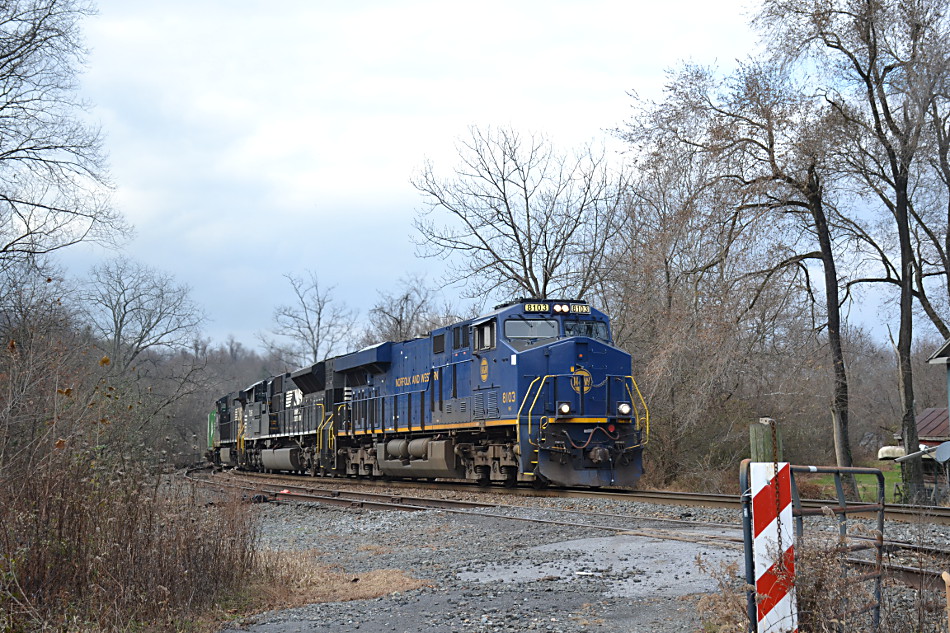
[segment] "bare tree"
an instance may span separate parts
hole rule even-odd
[[[786,0],[766,0],[757,21],[771,38],[783,44],[774,48],[786,61],[802,61],[806,69],[820,68],[826,88],[825,98],[837,115],[845,147],[842,157],[851,167],[855,177],[889,212],[897,238],[897,264],[892,270],[889,257],[881,257],[885,270],[890,269],[886,281],[899,285],[900,324],[898,331],[897,351],[904,442],[909,446],[917,445],[912,364],[914,277],[917,264],[912,232],[912,183],[921,155],[921,146],[935,89],[946,69],[934,63],[934,51],[943,54],[950,29],[946,0],[891,3],[865,0],[821,0],[807,4]],[[922,467],[919,459],[904,464],[904,482],[911,494],[922,485]]]
[[[202,389],[202,374],[206,359],[199,354],[204,346],[199,332],[205,316],[191,299],[189,287],[176,282],[173,276],[124,257],[117,257],[94,267],[80,296],[93,343],[104,355],[101,360],[101,382],[96,401],[107,420],[121,420],[121,424],[112,425],[110,433],[117,442],[139,444],[165,431],[172,421],[166,411],[179,400]]]
[[[92,11],[90,5],[82,0],[14,0],[0,4],[0,119],[0,262],[47,253],[83,240],[112,241],[127,229],[109,203],[109,189],[99,133],[84,123],[77,114],[83,107],[76,94],[76,75],[84,56],[78,25],[81,19]]]
[[[130,371],[137,362],[146,360],[146,352],[188,350],[197,338],[204,316],[191,299],[189,287],[177,283],[172,276],[124,257],[117,257],[93,268],[83,297],[86,311],[93,334],[101,343],[114,371],[124,374]]]
[[[935,75],[932,100],[927,113],[928,123],[924,140],[926,151],[925,165],[929,168],[918,178],[910,204],[910,211],[915,223],[914,227],[915,249],[917,253],[917,264],[914,277],[915,295],[927,317],[944,339],[950,338],[950,221],[950,50],[931,51],[931,63]]]
[[[771,284],[763,284],[762,260],[783,249],[789,223],[776,222],[766,211],[746,204],[749,199],[726,179],[717,176],[712,156],[658,134],[640,148],[642,156],[631,184],[629,250],[626,268],[605,290],[617,340],[633,354],[633,371],[652,409],[650,476],[659,484],[678,479],[684,484],[715,489],[723,485],[726,470],[747,451],[747,420],[761,414],[782,417],[805,384],[801,377],[811,371],[804,352],[813,338],[813,325],[801,291],[804,272],[795,266],[775,271]],[[812,433],[798,445],[815,446],[816,424],[801,424]]]
[[[333,297],[333,286],[321,289],[318,277],[314,271],[307,271],[304,277],[288,274],[284,275],[292,287],[296,299],[295,303],[278,306],[273,313],[274,326],[271,337],[260,333],[259,338],[269,351],[277,355],[288,368],[296,368],[308,363],[317,363],[331,356],[341,344],[350,339],[355,318],[355,314],[344,304],[336,303]]]
[[[360,341],[363,346],[385,341],[401,341],[428,334],[433,329],[447,325],[463,318],[452,305],[446,302],[439,304],[437,291],[426,283],[425,279],[415,274],[400,280],[398,289],[394,292],[378,291],[378,301],[370,310],[368,316],[369,324]]]
[[[848,427],[849,415],[848,377],[843,353],[838,264],[841,238],[832,231],[836,222],[840,225],[836,208],[831,203],[836,173],[831,145],[834,139],[822,101],[798,86],[783,66],[755,61],[743,64],[731,75],[722,79],[712,70],[688,64],[675,74],[667,89],[667,100],[656,107],[656,114],[650,118],[651,134],[664,134],[668,143],[704,153],[712,163],[710,176],[744,193],[742,207],[766,211],[778,225],[792,223],[786,234],[792,238],[785,248],[772,248],[765,252],[760,270],[747,273],[761,277],[763,286],[775,282],[776,272],[797,267],[806,282],[811,283],[806,262],[817,259],[822,265],[821,289],[824,317],[819,327],[826,332],[831,361],[833,390],[831,401],[831,417],[838,466],[852,466],[852,458]],[[684,111],[700,124],[680,125]],[[816,302],[810,287],[804,288],[807,297]],[[754,304],[761,296],[757,290],[749,299]]]
[[[439,176],[430,162],[412,183],[424,196],[428,209],[418,213],[415,223],[421,253],[427,256],[458,256],[450,266],[450,281],[466,281],[474,297],[495,292],[508,297],[523,293],[531,297],[568,296],[580,298],[620,263],[611,254],[611,244],[619,242],[625,216],[622,212],[624,193],[623,177],[609,173],[603,154],[588,146],[572,156],[557,152],[543,136],[524,136],[510,129],[484,130],[472,127],[469,137],[458,144],[460,163],[449,178]]]

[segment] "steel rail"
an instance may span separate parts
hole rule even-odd
[[[388,494],[327,490],[321,490],[322,494],[311,494],[306,486],[291,486],[282,491],[274,491],[281,485],[273,484],[251,488],[227,482],[190,478],[197,483],[204,485],[235,487],[244,490],[253,490],[258,493],[266,492],[275,498],[287,501],[312,502],[368,509],[418,511],[437,509],[444,512],[473,516],[577,528],[587,528],[612,532],[617,534],[706,544],[731,549],[741,549],[742,537],[687,531],[677,531],[652,528],[633,528],[629,526],[602,525],[583,522],[567,521],[537,517],[515,516],[486,510],[501,509],[521,511],[564,512],[612,517],[621,519],[645,521],[665,521],[661,518],[614,515],[607,513],[586,513],[581,511],[541,508],[526,506],[493,504],[455,500],[396,496]],[[718,524],[707,524],[712,527],[731,530],[734,526]],[[289,492],[290,487],[294,487],[303,492]]]
[[[930,569],[913,567],[891,563],[882,563],[882,568],[888,577],[893,578],[912,588],[935,591],[944,591],[946,586],[941,577],[941,572]],[[876,568],[876,563],[872,560],[857,558],[846,558],[845,562],[859,567]]]
[[[647,517],[634,515],[561,508],[536,508],[531,506],[491,503],[470,502],[475,507],[479,506],[488,507],[502,507],[510,509],[537,510],[567,514],[573,514],[589,516],[597,516],[625,520],[650,521],[688,525],[692,527],[731,528],[738,528],[738,524],[709,522],[686,519],[677,519],[662,517]],[[365,494],[367,499],[376,499],[378,493],[352,493],[335,490],[331,492],[325,490],[322,492],[336,496],[343,494]],[[255,473],[249,480],[259,477],[284,481],[288,480],[279,475]],[[421,506],[427,501],[434,503],[440,501],[427,498],[397,496],[389,495],[395,498],[404,498],[417,501]],[[314,490],[310,487],[297,485],[295,476],[292,484],[284,487],[301,489],[307,491]],[[476,490],[490,494],[509,489],[486,489],[479,486]],[[444,490],[461,490],[444,486],[437,486],[433,489]],[[471,493],[474,489],[466,489],[461,491]],[[451,502],[447,500],[444,507],[448,507]]]
[[[552,488],[548,489],[488,487],[479,486],[474,482],[445,481],[436,483],[413,481],[401,481],[383,480],[387,487],[404,487],[450,491],[469,492],[476,490],[499,494],[529,497],[594,498],[625,502],[644,502],[662,505],[720,508],[742,510],[739,496],[729,494],[668,491],[572,488]],[[937,506],[919,506],[899,504],[885,504],[885,518],[892,521],[905,522],[919,522],[950,525],[950,508]],[[839,506],[836,500],[803,499],[802,504],[809,514],[818,514],[824,507],[833,510]],[[352,478],[333,478],[333,485],[380,485],[380,481]],[[277,479],[289,482],[299,480],[300,476],[262,473],[242,472],[245,476]]]
[[[446,490],[470,493],[481,492],[496,494],[547,498],[558,497],[596,497],[629,501],[633,497],[667,505],[718,507],[731,507],[735,498],[730,495],[702,493],[674,493],[658,491],[625,491],[617,495],[610,491],[594,491],[587,489],[563,492],[556,490],[515,489],[473,486],[467,482],[460,484],[434,484],[414,482],[387,481],[387,487],[417,487],[442,491]],[[733,525],[729,523],[702,522],[690,519],[661,517],[646,517],[614,513],[556,508],[544,508],[548,512],[603,517],[624,520],[648,521],[688,525],[692,527],[705,527],[716,528]],[[926,545],[886,539],[883,543],[886,551],[894,552],[900,550],[944,558],[950,558],[950,550]],[[260,473],[240,473],[249,479],[261,478],[296,483],[300,478],[296,476]],[[815,500],[805,500],[806,506],[811,506],[810,514],[822,514],[821,508],[837,506],[835,502]],[[345,485],[367,483],[358,479],[337,479],[333,482]],[[483,504],[484,507],[498,507],[530,509],[530,506]],[[911,506],[898,507],[898,511],[910,514],[919,508]],[[413,497],[418,505],[425,506],[426,502]],[[862,540],[866,538],[859,535],[851,535],[853,539]],[[447,501],[443,506],[451,507]],[[366,497],[370,501],[376,497]]]
[[[626,520],[684,523],[694,527],[710,527],[720,529],[732,529],[737,527],[729,524],[704,523],[658,517],[647,517],[557,508],[537,508],[529,506],[500,504],[386,494],[315,488],[309,486],[253,483],[253,487],[226,481],[192,478],[189,473],[186,478],[202,485],[233,488],[272,495],[276,499],[291,502],[310,502],[355,508],[397,511],[412,511],[439,510],[447,513],[576,528],[587,528],[611,532],[619,536],[631,536],[705,544],[726,549],[742,550],[742,537],[692,531],[607,525],[505,514],[488,510],[534,511],[604,517]],[[929,569],[884,562],[883,568],[890,576],[911,587],[937,590],[944,586],[939,572]],[[950,552],[938,548],[897,541],[884,541],[885,547],[891,550],[900,549],[950,557]],[[845,562],[860,567],[872,566],[874,561],[858,558],[847,558]],[[239,476],[251,483],[259,476],[247,476],[243,474]],[[855,536],[858,541],[866,537]]]

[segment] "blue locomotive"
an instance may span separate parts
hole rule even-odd
[[[407,341],[383,343],[261,381],[219,399],[209,418],[209,454],[215,463],[255,470],[292,471],[315,475],[474,480],[486,484],[527,482],[565,486],[633,486],[642,473],[642,452],[649,433],[649,412],[631,373],[631,356],[612,345],[609,318],[582,301],[521,300],[499,306],[488,314],[431,331],[429,336]]]

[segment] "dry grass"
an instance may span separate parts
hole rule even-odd
[[[256,529],[247,510],[236,501],[209,506],[189,487],[169,487],[134,464],[111,461],[96,453],[63,451],[35,464],[29,475],[2,480],[0,487],[0,630],[9,633],[42,630],[85,631],[172,630],[185,628],[245,582],[245,574],[255,567]]]
[[[871,615],[866,612],[857,612],[873,602],[873,584],[869,582],[858,583],[853,580],[854,570],[845,575],[847,564],[843,561],[849,554],[840,549],[837,542],[807,538],[795,553],[795,581],[798,604],[800,630],[816,632],[847,630],[871,630]],[[856,529],[860,524],[853,525]]]
[[[828,497],[823,487],[812,479],[796,475],[796,482],[799,494],[802,499],[822,499]]]
[[[697,604],[697,609],[704,621],[704,630],[708,633],[745,633],[749,630],[746,615],[746,599],[745,586],[739,580],[739,567],[737,563],[720,563],[719,567],[712,569],[701,556],[696,558],[699,570],[713,577],[718,586],[718,591],[702,596]]]
[[[798,630],[804,633],[839,633],[843,631],[873,631],[872,616],[863,609],[873,601],[873,585],[869,582],[855,582],[855,575],[859,573],[852,569],[843,574],[847,567],[843,559],[850,555],[836,541],[808,538],[796,549],[795,586],[798,608]],[[944,633],[947,629],[942,597],[927,591],[912,591],[892,579],[885,579],[886,588],[882,602],[880,633]],[[701,559],[698,566],[717,581],[719,591],[702,597],[697,608],[704,622],[703,630],[708,633],[743,633],[748,630],[746,586],[740,579],[738,565],[732,564],[710,570]],[[861,531],[860,524],[855,524],[856,532]]]
[[[321,565],[318,551],[296,552],[257,551],[258,531],[248,506],[236,500],[210,504],[191,487],[171,485],[125,464],[122,468],[76,453],[51,462],[16,482],[4,481],[0,493],[0,633],[24,633],[28,631],[109,632],[188,631],[198,633],[220,630],[220,622],[264,611],[319,602],[369,599],[426,585],[398,570],[376,570],[355,574]],[[364,551],[384,553],[384,546],[367,546]]]
[[[393,593],[429,586],[424,582],[410,577],[400,570],[385,569],[368,571],[363,573],[349,573],[320,563],[318,550],[305,551],[268,551],[261,554],[258,571],[254,585],[260,602],[253,607],[262,610],[294,607],[314,603],[372,599]]]

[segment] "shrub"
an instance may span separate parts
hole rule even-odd
[[[68,629],[124,630],[136,623],[182,622],[196,616],[239,587],[255,564],[255,528],[244,508],[236,502],[208,505],[191,487],[166,482],[134,464],[97,459],[95,452],[62,449],[14,481],[8,476],[0,489],[0,615],[4,631]]]

